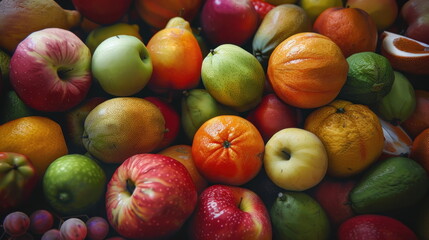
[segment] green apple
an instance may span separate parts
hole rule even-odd
[[[150,56],[145,45],[141,40],[134,36],[126,35],[115,35],[117,36],[110,37],[101,42],[95,50],[92,59],[92,71],[93,75],[99,83],[103,90],[112,95],[117,96],[130,96],[139,92],[146,86],[152,74],[153,68]]]
[[[327,171],[328,163],[328,156],[325,148],[321,140],[314,134],[306,130],[298,128],[285,128],[275,133],[266,143],[264,157],[264,168],[269,178],[278,186],[284,189],[294,191],[304,191],[318,184],[324,177]]]
[[[51,207],[58,213],[66,215],[79,214],[83,214],[98,203],[102,198],[105,191],[107,179],[106,178],[105,173],[99,165],[92,159],[87,156],[79,154],[69,154],[61,157],[52,162],[47,169],[43,178],[43,191],[45,198]]]

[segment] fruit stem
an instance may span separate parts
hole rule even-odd
[[[213,49],[211,49],[209,50],[210,54],[214,55],[215,54],[215,50]]]
[[[241,197],[237,207],[240,209],[241,209],[241,205],[243,198],[244,197]]]
[[[223,143],[223,147],[225,148],[229,148],[231,145],[232,144],[228,141],[226,139]]]
[[[343,108],[338,108],[336,112],[339,113],[345,113],[345,109]]]
[[[131,194],[133,193],[135,189],[135,185],[134,182],[128,179],[127,179],[126,183],[127,185],[126,187],[129,193]]]
[[[291,156],[290,153],[284,150],[282,150],[282,153],[286,156],[286,160],[290,160]]]

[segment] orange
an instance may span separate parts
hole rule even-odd
[[[305,120],[304,128],[318,136],[324,144],[328,154],[328,169],[327,174],[334,177],[347,177],[355,175],[361,172],[367,168],[378,159],[382,152],[384,147],[384,137],[382,127],[377,115],[366,105],[358,104],[343,100],[335,100],[329,104],[319,108],[310,113]]]
[[[147,47],[152,61],[153,71],[147,87],[156,92],[165,92],[173,90],[184,90],[196,87],[200,81],[201,69],[203,57],[199,44],[192,32],[186,29],[177,27],[168,27],[170,28],[165,28],[155,33],[148,42]]]
[[[382,160],[392,157],[407,156],[410,154],[411,146],[413,141],[411,138],[400,125],[394,125],[386,121],[381,118],[379,118],[382,127],[385,140],[385,144],[383,150],[383,152],[379,159]]]
[[[209,182],[214,183],[237,185],[241,185],[247,182],[257,175],[261,168],[264,149],[265,148],[263,138],[255,126],[249,121],[240,116],[230,115],[220,115],[210,119],[203,123],[201,127],[195,133],[192,145],[192,156],[198,170]]]
[[[391,64],[394,69],[405,72],[413,74],[429,74],[429,68],[426,66],[429,66],[429,45],[407,37],[397,34],[390,32],[384,31],[381,35],[381,43],[380,50],[381,54],[387,58]]]
[[[416,106],[414,111],[405,121],[400,124],[406,132],[414,139],[418,135],[424,130],[429,127],[429,91],[417,89],[415,91],[416,102]]]
[[[33,164],[39,177],[43,176],[47,168],[53,161],[62,156],[68,154],[68,150],[64,136],[60,125],[50,118],[38,116],[29,116],[16,119],[8,122],[0,126],[0,152],[14,152],[26,155]]]
[[[174,145],[166,148],[159,152],[158,153],[175,159],[180,162],[186,167],[192,178],[197,188],[197,192],[200,193],[205,189],[208,185],[207,181],[204,178],[198,171],[193,160],[192,155],[192,148],[190,145],[180,144],[178,145]]]
[[[268,78],[272,88],[278,97],[288,104],[300,108],[315,108],[329,103],[336,97],[347,80],[348,64],[339,47],[331,40],[328,37],[315,33],[306,32],[293,35],[283,41],[275,48],[270,57],[267,70]]]
[[[429,128],[428,128],[424,130],[414,139],[411,147],[410,158],[416,161],[422,165],[426,171],[427,172],[429,173]]]
[[[355,53],[369,51],[373,52],[376,50],[378,37],[378,31],[375,23],[367,12],[361,9],[357,8],[332,7],[325,10],[318,16],[313,25],[313,31],[325,35],[334,41],[341,49],[346,58]]]

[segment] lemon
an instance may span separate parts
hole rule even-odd
[[[314,20],[325,10],[332,7],[340,7],[344,6],[342,0],[301,0],[300,4],[303,9],[307,12],[307,14],[312,21],[316,21]]]

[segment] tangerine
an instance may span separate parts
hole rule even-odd
[[[269,82],[277,96],[285,102],[290,105],[301,108],[315,108],[327,104],[336,98],[341,89],[346,82],[348,70],[348,64],[339,47],[331,40],[327,37],[320,34],[308,32],[294,34],[286,39],[275,48],[269,59],[267,71]]]
[[[242,117],[234,115],[220,115],[210,119],[203,123],[201,127],[195,133],[192,145],[192,156],[198,170],[209,182],[236,185],[241,185],[249,181],[258,174],[262,166],[262,161],[265,144],[261,135],[255,126],[249,121]]]

